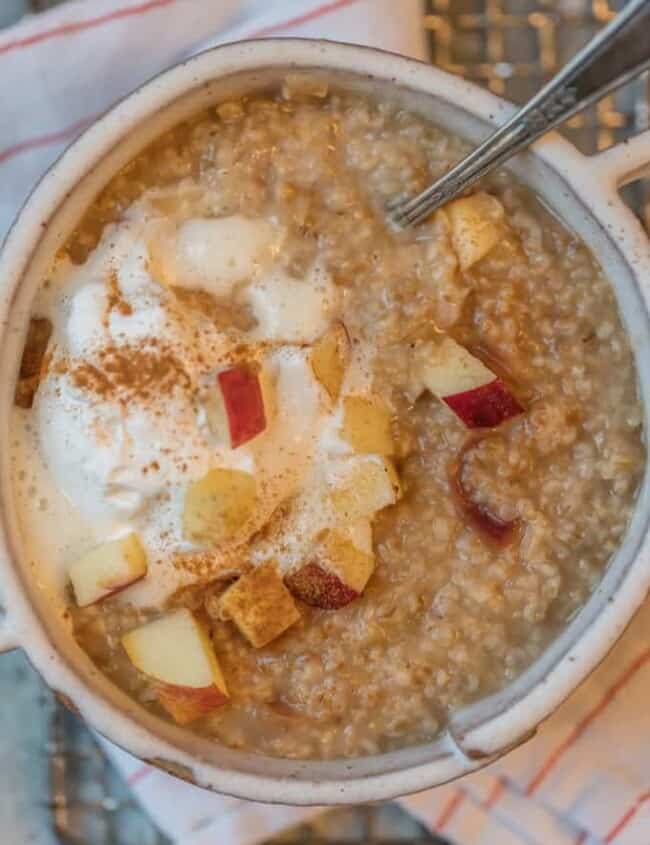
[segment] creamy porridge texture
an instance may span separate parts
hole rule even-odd
[[[382,208],[398,191],[417,191],[461,156],[463,143],[399,108],[328,89],[320,80],[288,77],[282,91],[221,104],[165,135],[109,183],[58,256],[35,304],[17,389],[13,423],[14,484],[24,533],[39,582],[60,597],[78,641],[106,675],[154,711],[234,747],[287,757],[333,757],[374,753],[431,738],[454,710],[510,682],[535,658],[587,599],[625,533],[645,459],[633,361],[612,290],[587,249],[504,172],[409,233],[391,231]]]

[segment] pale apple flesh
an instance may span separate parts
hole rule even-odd
[[[125,537],[105,543],[92,549],[72,563],[67,569],[77,605],[83,607],[96,603],[123,590],[143,578],[147,572],[147,563],[146,554],[137,536],[132,533]]]
[[[310,351],[310,362],[315,378],[323,387],[333,402],[337,402],[350,358],[351,350],[350,340],[344,325],[338,321],[323,335],[314,343]]]
[[[222,391],[215,377],[215,383],[205,392],[201,398],[201,403],[205,413],[208,428],[213,439],[219,447],[231,447],[231,436],[228,416]]]
[[[189,485],[185,497],[183,517],[183,530],[186,538],[197,543],[223,544],[246,539],[252,533],[254,526],[252,520],[257,505],[257,485],[253,475],[237,470],[218,468],[210,471],[206,475]]]
[[[505,224],[505,211],[499,200],[483,191],[475,194],[455,200],[447,204],[443,209],[449,220],[452,244],[458,258],[461,270],[466,271],[487,255],[503,239]]]
[[[331,487],[329,497],[334,512],[340,524],[349,524],[357,520],[372,517],[377,511],[395,504],[402,495],[402,489],[398,474],[391,460],[385,457],[376,455],[355,455],[341,461],[330,481]]]
[[[346,537],[332,530],[327,530],[320,540],[312,560],[285,578],[288,587],[294,596],[309,605],[323,609],[333,610],[342,608],[361,595],[375,568],[374,554],[361,551]]]
[[[522,413],[524,409],[502,380],[479,359],[451,338],[446,337],[440,342],[423,344],[416,350],[414,367],[417,382],[444,402],[469,428],[495,427],[514,416]]]
[[[191,611],[182,608],[133,630],[122,638],[122,645],[135,668],[153,680],[157,696],[161,705],[179,724],[186,724],[203,716],[226,703],[229,699],[227,687],[207,632]]]
[[[389,408],[378,396],[352,395],[344,396],[343,403],[343,420],[342,433],[343,437],[357,453],[374,453],[382,455],[393,455],[394,447],[391,428],[391,414]]]

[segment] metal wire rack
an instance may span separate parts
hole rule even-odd
[[[79,719],[64,708],[52,703],[50,744],[47,750],[50,764],[51,810],[55,829],[63,845],[168,845],[169,841],[157,831],[135,802],[129,788],[107,762],[91,734]],[[394,803],[331,810],[309,824],[301,825],[273,839],[268,845],[386,845],[445,845],[443,841],[430,835],[423,827]]]
[[[424,24],[430,37],[432,62],[440,67],[483,85],[495,93],[517,103],[525,102],[601,27],[625,4],[625,0],[427,0]],[[650,127],[650,76],[645,74],[572,119],[561,131],[580,149],[589,155]],[[650,180],[643,180],[625,189],[624,197],[650,230]]]
[[[446,70],[463,75],[516,102],[523,102],[580,46],[623,5],[622,0],[426,0],[423,24],[430,38],[432,61]],[[133,800],[129,790],[113,770],[82,723],[63,708],[51,702],[51,740],[48,748],[53,825],[63,845],[165,845],[169,841],[158,833]],[[273,845],[338,845],[357,843],[383,845],[441,843],[392,803],[331,811],[315,821],[274,838]],[[604,99],[586,113],[573,119],[564,132],[583,152],[594,152],[650,126],[650,89],[647,75]],[[638,183],[627,190],[626,198],[650,228],[650,184]],[[62,0],[32,0],[33,10],[39,10]]]

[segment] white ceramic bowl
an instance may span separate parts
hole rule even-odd
[[[206,105],[277,82],[289,68],[317,68],[342,86],[399,102],[470,141],[482,139],[492,124],[503,121],[513,107],[468,83],[427,65],[379,51],[325,42],[281,39],[239,43],[210,50],[157,77],[113,108],[65,152],[32,194],[8,236],[0,261],[0,344],[5,377],[0,385],[0,478],[2,497],[0,536],[0,592],[7,610],[0,630],[0,649],[22,648],[49,685],[77,709],[91,726],[134,754],[217,791],[255,800],[300,804],[355,803],[384,799],[430,787],[481,767],[531,735],[536,728],[602,659],[629,621],[650,588],[650,489],[647,471],[625,541],[586,606],[531,668],[506,689],[454,714],[445,732],[433,742],[374,757],[324,762],[277,760],[227,749],[153,717],[101,675],[79,649],[27,570],[11,494],[8,453],[8,416],[33,295],[51,259],[91,201],[112,175],[164,130]],[[650,159],[649,133],[594,157],[586,157],[557,135],[546,139],[511,165],[514,174],[528,184],[590,246],[616,289],[619,304],[635,353],[647,431],[650,402],[650,323],[647,312],[650,287],[650,245],[639,223],[620,200],[617,188],[637,175]]]

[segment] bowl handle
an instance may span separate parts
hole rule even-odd
[[[609,186],[616,189],[641,178],[650,177],[650,130],[645,131],[593,156],[592,160],[595,169]]]

